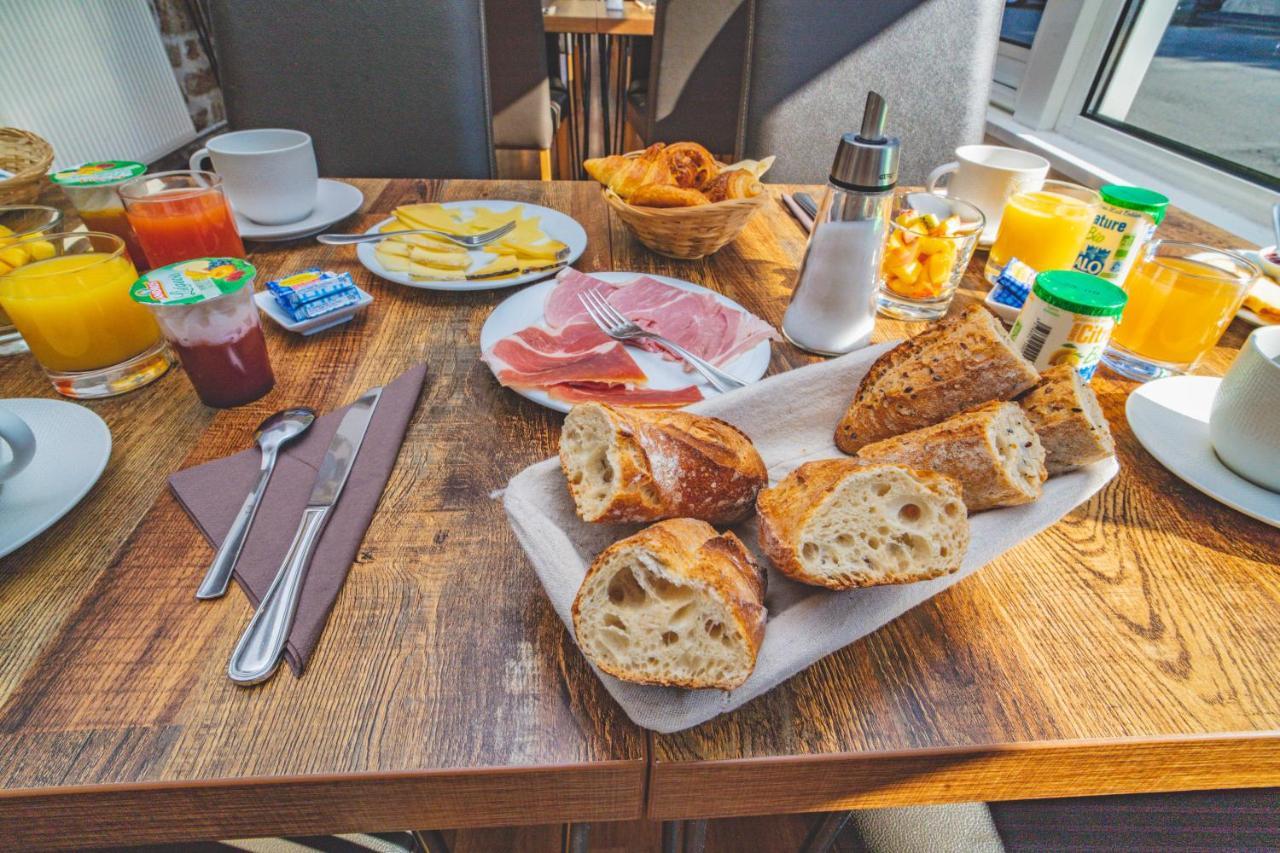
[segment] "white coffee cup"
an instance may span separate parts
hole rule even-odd
[[[938,167],[931,172],[927,180],[928,192],[938,192],[941,183],[946,195],[970,202],[983,212],[986,223],[979,242],[988,243],[994,240],[1006,200],[1015,193],[1038,189],[1046,178],[1050,164],[1046,159],[1030,152],[1006,147],[982,144],[960,146],[956,151],[957,160]]]
[[[318,191],[318,170],[311,137],[305,132],[286,129],[249,129],[222,134],[209,140],[206,147],[195,152],[190,159],[190,169],[200,170],[206,156],[212,159],[214,170],[221,176],[231,204],[236,212],[260,224],[277,225],[292,223],[306,218],[314,210]]]
[[[16,415],[0,407],[0,440],[9,447],[9,460],[0,464],[0,483],[18,474],[28,466],[34,456],[36,445],[35,437],[26,423]],[[0,454],[1,459],[5,454]]]
[[[1280,399],[1280,325],[1257,328],[1247,339],[1218,388],[1210,412],[1210,440],[1219,459],[1236,474],[1271,491],[1280,492]]]

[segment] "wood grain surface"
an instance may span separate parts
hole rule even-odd
[[[553,0],[554,11],[546,13],[543,18],[545,31],[549,33],[599,33],[612,35],[643,36],[652,36],[654,31],[654,11],[641,8],[636,2],[624,2],[622,11],[614,11],[606,9],[604,0]]]
[[[261,280],[314,265],[351,272],[376,301],[351,323],[310,339],[290,335],[263,318],[278,386],[265,399],[218,414],[200,405],[181,370],[128,397],[88,405],[108,418],[115,440],[112,464],[86,502],[60,524],[0,563],[0,820],[24,846],[79,845],[95,830],[108,826],[117,842],[271,833],[287,823],[295,832],[528,823],[558,811],[564,819],[621,819],[641,814],[646,745],[644,734],[626,721],[577,653],[514,541],[499,503],[490,497],[515,471],[554,452],[560,417],[500,388],[478,358],[478,332],[485,317],[509,290],[454,294],[411,289],[379,280],[356,263],[353,249],[324,247],[309,239],[286,244],[250,244]],[[251,612],[238,588],[215,602],[196,602],[193,591],[213,553],[164,486],[169,472],[243,449],[263,416],[290,404],[332,409],[425,360],[427,383],[391,479],[305,678],[283,672],[262,687],[239,689],[225,677],[227,657]],[[589,229],[583,269],[610,267],[606,208],[592,185],[547,183],[459,184],[407,181],[358,181],[367,203],[343,228],[366,228],[404,202],[493,197],[540,203],[569,213]],[[27,358],[0,375],[0,396],[54,396]],[[127,820],[145,805],[148,821]],[[352,777],[344,784],[313,777]],[[107,784],[112,790],[67,790]]]
[[[1280,635],[1280,532],[1226,509],[1181,483],[1142,450],[1124,425],[1123,403],[1133,386],[1102,370],[1095,381],[1118,439],[1122,472],[1103,492],[1056,525],[950,590],[738,711],[676,736],[645,736],[610,701],[547,603],[491,494],[523,466],[552,454],[561,418],[499,387],[477,358],[479,326],[505,291],[454,294],[412,290],[377,280],[355,262],[353,250],[302,242],[250,245],[263,279],[312,265],[351,271],[376,302],[351,324],[306,340],[267,326],[278,387],[258,404],[220,413],[200,406],[181,371],[125,398],[88,404],[111,425],[116,444],[108,471],[83,504],[56,526],[0,563],[0,823],[13,847],[80,847],[108,832],[115,843],[416,826],[477,826],[809,811],[845,806],[1280,784],[1280,691],[1272,663]],[[226,657],[250,613],[241,593],[199,604],[191,594],[212,553],[164,487],[167,473],[242,449],[259,419],[284,405],[337,406],[421,360],[429,366],[427,386],[379,509],[306,675],[243,691],[224,678]],[[366,227],[403,202],[488,197],[535,202],[562,210],[584,223],[590,240],[580,268],[662,272],[719,289],[776,325],[781,318],[806,237],[780,204],[771,202],[732,245],[702,261],[674,261],[647,252],[608,211],[593,183],[358,181],[367,203],[343,230]],[[0,396],[54,396],[28,359],[0,364]],[[1161,231],[1221,246],[1238,240],[1175,212]],[[1248,330],[1237,322],[1204,367],[1221,373]],[[778,343],[770,371],[801,366],[814,358]],[[877,338],[900,337],[913,329],[881,319]],[[985,289],[971,273],[961,303]]]
[[[1280,685],[1273,663],[1280,640],[1280,531],[1228,509],[1183,483],[1140,447],[1124,420],[1124,399],[1137,386],[1102,368],[1093,381],[1117,439],[1121,472],[1103,491],[1057,524],[932,600],[735,712],[683,733],[654,737],[648,813],[656,818],[818,810],[838,807],[1264,785],[1280,783]],[[780,323],[804,243],[802,229],[777,205],[751,223],[743,237],[709,259],[688,264],[656,258],[614,225],[614,265],[681,276],[722,289],[774,324]],[[1237,248],[1241,240],[1175,210],[1161,227],[1161,236]],[[1237,320],[1199,371],[1218,375],[1226,369],[1250,327]],[[977,253],[956,306],[981,296],[983,252]],[[923,327],[877,318],[876,340],[903,337]],[[791,347],[777,345],[774,369],[808,360]]]

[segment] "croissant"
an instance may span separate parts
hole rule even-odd
[[[638,187],[655,184],[671,185],[675,183],[666,159],[662,157],[663,143],[654,143],[637,157],[616,155],[586,160],[583,165],[590,176],[614,192],[628,202]]]
[[[665,158],[674,182],[678,187],[702,189],[718,174],[719,166],[713,155],[703,146],[694,142],[681,142],[668,145],[660,154]]]
[[[635,206],[662,208],[687,207],[709,204],[710,200],[705,194],[697,189],[668,185],[655,184],[639,187],[627,202]]]
[[[711,203],[723,201],[727,199],[750,198],[757,196],[763,191],[763,187],[754,174],[746,170],[732,170],[722,172],[707,184],[702,190]]]

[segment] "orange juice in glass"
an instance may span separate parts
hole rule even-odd
[[[1109,347],[1103,359],[1109,367],[1127,378],[1144,381],[1191,370],[1216,344],[1238,310],[1260,270],[1241,256],[1202,245],[1157,239],[1146,246],[1122,285],[1128,294],[1128,304],[1111,337]]]
[[[1069,182],[1046,180],[1041,188],[1013,194],[1006,202],[995,240],[990,250],[984,273],[991,284],[1011,258],[1016,258],[1039,272],[1071,269],[1101,204],[1097,191]]]
[[[31,262],[0,276],[0,302],[58,392],[68,397],[87,398],[111,396],[139,388],[163,374],[171,365],[171,356],[150,313],[131,299],[128,292],[138,276],[119,236],[92,231],[47,235],[42,238],[54,249],[49,258]]]

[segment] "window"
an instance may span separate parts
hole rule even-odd
[[[1218,0],[1185,0],[1169,11],[1163,3],[1130,2],[1097,75],[1083,115],[1160,146],[1176,151],[1273,189],[1280,187],[1280,3],[1233,4],[1238,8],[1265,10],[1251,13],[1221,11],[1232,7]]]
[[[1002,42],[1030,49],[1043,14],[1046,0],[1006,0],[1002,21],[1000,38]]]

